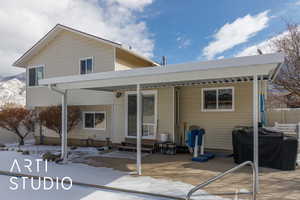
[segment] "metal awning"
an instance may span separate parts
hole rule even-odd
[[[279,53],[271,54],[217,60],[204,62],[200,62],[180,64],[147,68],[143,68],[119,71],[114,71],[81,75],[68,76],[51,78],[40,80],[40,84],[45,85],[54,85],[58,88],[63,89],[92,89],[110,91],[131,89],[136,87],[136,84],[140,84],[141,88],[154,87],[161,87],[183,85],[201,84],[222,83],[246,81],[251,81],[253,76],[257,75],[265,79],[269,79],[273,78],[280,65],[284,63],[284,55]]]
[[[225,59],[203,62],[190,63],[174,65],[169,65],[166,67],[158,67],[144,68],[120,71],[96,73],[85,75],[68,76],[44,79],[39,82],[42,85],[48,85],[50,89],[59,93],[62,95],[62,158],[65,162],[67,159],[67,92],[70,89],[89,89],[110,91],[135,89],[137,93],[137,174],[141,175],[141,151],[142,129],[142,102],[141,98],[142,94],[142,88],[153,87],[163,87],[180,85],[184,85],[220,83],[224,83],[244,81],[253,81],[253,105],[249,105],[253,110],[253,130],[254,134],[253,141],[253,149],[255,171],[257,183],[255,183],[256,190],[258,187],[258,111],[258,98],[258,79],[271,79],[275,78],[277,73],[282,65],[284,65],[284,54],[271,54]]]

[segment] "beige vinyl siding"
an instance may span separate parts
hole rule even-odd
[[[111,137],[111,125],[112,127],[111,121],[112,123],[111,116],[111,106],[102,106],[96,105],[94,106],[79,106],[81,112],[88,111],[102,111],[106,112],[106,129],[104,130],[100,130],[84,129],[83,126],[82,112],[81,115],[81,119],[79,124],[73,130],[68,133],[68,138],[73,139],[90,139],[104,141],[107,137]],[[43,131],[44,136],[52,138],[54,137],[58,137],[58,134],[51,130],[47,129],[44,126]],[[36,129],[35,135],[39,137],[39,129]]]
[[[109,105],[113,103],[113,94],[109,92],[98,91],[94,90],[69,90],[68,93],[68,105]],[[61,95],[56,92],[52,91],[51,91],[46,87],[38,87],[30,88],[30,87],[26,89],[30,92],[27,92],[26,105],[29,108],[36,107],[41,107],[53,105],[57,105],[61,104]]]
[[[125,99],[125,95],[126,94],[122,93],[122,96],[118,98],[115,98],[114,103],[114,132],[112,137],[112,141],[115,143],[119,143],[123,141],[124,141],[125,137]]]
[[[132,55],[127,52],[123,51],[125,50],[116,49],[116,58],[115,67],[115,71],[124,70],[128,70],[134,68],[145,67],[149,67],[153,66],[153,64],[149,62],[137,57]]]
[[[133,65],[123,60],[117,59],[116,58],[115,69],[116,71],[123,70],[128,70],[133,68]]]
[[[180,90],[180,129],[181,135],[183,132],[183,125],[185,121],[188,127],[191,125],[198,125],[206,130],[205,141],[205,148],[232,149],[232,141],[231,132],[235,126],[239,125],[252,126],[252,83],[243,82],[245,83],[225,84],[219,84],[207,86],[182,87]],[[201,102],[202,96],[201,88],[214,87],[227,87],[229,86],[233,86],[235,91],[235,106],[234,111],[230,112],[201,112]]]
[[[79,70],[79,59],[87,57],[94,57],[94,65],[93,72],[97,72],[114,71],[114,47],[107,45],[77,34],[65,31],[62,32],[46,46],[35,56],[28,62],[28,66],[33,66],[43,64],[45,64],[45,78],[57,77],[62,76],[78,75],[80,71]]]
[[[157,103],[158,111],[158,128],[157,139],[159,139],[161,133],[168,133],[170,138],[168,139],[173,140],[174,123],[173,115],[174,117],[173,102],[174,104],[173,93],[173,88],[162,88],[158,89],[158,105]]]
[[[66,31],[63,31],[36,55],[29,61],[28,66],[45,65],[44,72],[45,78],[48,78],[62,76],[78,75],[80,71],[79,62],[80,59],[86,57],[93,57],[94,66],[92,71],[97,72],[111,71],[114,70],[114,48],[106,44],[103,44],[94,40]],[[45,106],[60,103],[60,96],[53,92],[50,92],[47,87],[27,87],[27,101],[26,103],[28,107],[41,106]],[[88,105],[95,104],[97,99],[101,99],[101,94],[94,92],[82,92],[81,95],[90,96],[89,100],[84,100],[78,105],[86,104]],[[78,94],[75,98],[69,97],[70,101],[75,101],[79,98]],[[79,104],[77,102],[69,102],[72,104]],[[100,100],[97,104],[103,104]]]

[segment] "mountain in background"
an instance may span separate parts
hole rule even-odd
[[[25,105],[26,95],[26,83],[25,85],[26,79],[26,75],[25,73],[21,73],[13,76],[4,77],[0,77],[0,106],[1,106],[7,103],[11,103],[21,105]]]
[[[0,80],[1,82],[4,81],[8,81],[14,79],[16,79],[20,81],[25,83],[26,78],[26,74],[24,71],[23,73],[17,74],[18,75],[4,77],[0,76]]]

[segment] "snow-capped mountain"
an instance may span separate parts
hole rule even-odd
[[[0,79],[0,106],[1,106],[7,103],[12,103],[21,105],[25,105],[26,94],[25,77],[25,73],[22,73],[17,75],[1,78]]]

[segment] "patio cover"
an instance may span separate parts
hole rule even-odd
[[[204,62],[187,63],[164,66],[117,71],[104,72],[100,73],[93,73],[85,75],[79,75],[50,78],[41,80],[39,84],[46,85],[54,85],[58,88],[63,89],[95,89],[107,91],[114,91],[124,89],[135,89],[137,84],[140,84],[142,88],[149,87],[167,86],[176,85],[202,83],[225,82],[244,81],[248,81],[253,78],[253,75],[263,76],[266,79],[273,79],[276,74],[279,65],[283,63],[284,59],[283,54],[275,53],[277,54],[270,54],[254,56],[240,57],[228,59],[223,59]]]
[[[67,158],[67,133],[66,129],[67,111],[67,91],[71,89],[87,89],[108,91],[131,90],[137,90],[137,173],[141,175],[141,126],[142,122],[141,103],[141,88],[148,88],[176,86],[186,85],[203,84],[222,83],[246,81],[253,81],[253,116],[254,138],[254,161],[257,173],[258,171],[258,118],[259,106],[258,101],[259,97],[258,92],[258,79],[273,80],[276,76],[280,68],[284,63],[284,55],[279,53],[224,59],[202,62],[178,64],[148,68],[142,68],[129,70],[95,73],[84,75],[67,76],[44,79],[40,81],[40,85],[47,85],[53,90],[62,94],[62,105],[63,109],[62,116],[63,135],[62,140],[62,156],[65,161]],[[258,189],[258,181],[257,186]]]

